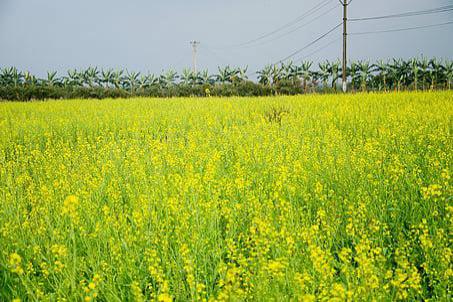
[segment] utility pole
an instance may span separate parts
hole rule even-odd
[[[194,40],[189,43],[192,45],[192,69],[193,73],[196,73],[197,71],[197,46],[201,43],[199,42]]]
[[[348,5],[353,1],[351,0],[339,0],[340,3],[343,7],[343,50],[342,71],[342,86],[343,92],[347,92],[347,77],[346,73],[347,65],[347,9]]]

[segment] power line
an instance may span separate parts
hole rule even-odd
[[[318,48],[312,52],[304,56],[298,57],[300,58],[295,59],[295,61],[301,61],[306,59],[323,50],[340,40],[343,38],[339,37],[322,46]]]
[[[307,48],[311,46],[319,41],[331,33],[338,28],[343,25],[343,23],[339,23],[339,24],[332,28],[328,31],[319,37],[314,40],[303,47],[297,50],[284,58],[273,64],[272,65],[278,64],[283,62],[289,59],[298,54]]]
[[[326,11],[319,15],[318,15],[309,21],[300,25],[269,40],[267,40],[258,44],[246,46],[244,47],[254,47],[264,45],[280,39],[290,34],[295,32],[321,18],[325,16],[337,8],[339,8],[338,7],[337,3],[334,7],[332,7]]]
[[[328,5],[332,0],[324,0],[310,9],[306,12],[293,20],[270,32],[262,35],[254,39],[241,43],[230,46],[233,47],[238,47],[248,45],[266,38],[275,34],[293,25],[298,23],[307,17],[318,11],[322,8]]]
[[[446,6],[433,9],[418,11],[409,12],[397,14],[393,14],[380,16],[367,17],[359,18],[351,18],[347,20],[349,21],[354,21],[352,22],[359,21],[377,20],[384,19],[396,18],[409,17],[422,15],[433,14],[442,13],[446,12],[453,11],[453,5],[450,5]]]
[[[452,21],[450,22],[449,22],[434,24],[422,26],[412,27],[396,29],[384,30],[375,31],[359,32],[355,32],[349,34],[351,35],[361,35],[372,34],[383,33],[394,32],[407,31],[419,29],[429,28],[453,24],[453,21]]]

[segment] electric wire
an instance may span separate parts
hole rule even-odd
[[[372,31],[358,32],[354,32],[348,34],[350,35],[358,35],[375,34],[382,33],[397,32],[414,30],[421,29],[436,27],[443,26],[451,24],[453,24],[453,21],[449,21],[451,22],[437,23],[439,24],[433,24],[421,26],[411,27],[395,29],[385,30]]]
[[[296,63],[297,61],[301,61],[306,59],[310,57],[332,45],[342,39],[339,37],[335,39],[311,52],[309,54],[299,57],[296,60],[295,58]]]
[[[317,20],[325,16],[337,8],[338,8],[338,4],[336,4],[336,5],[323,12],[322,14],[318,15],[309,21],[298,26],[275,37],[265,41],[258,44],[243,46],[245,48],[255,47],[268,44],[275,41],[280,39],[303,28]]]
[[[256,42],[271,36],[281,31],[298,23],[304,19],[315,13],[321,9],[329,4],[332,0],[324,0],[310,9],[306,12],[293,20],[283,25],[272,31],[262,35],[258,37],[239,44],[232,45],[229,47],[238,47],[248,45]]]
[[[369,17],[357,18],[350,18],[347,20],[353,22],[360,21],[379,20],[384,19],[399,18],[417,16],[422,15],[433,14],[442,13],[446,12],[453,11],[453,5],[450,5],[446,6],[433,9],[418,11],[402,13],[398,14],[394,14],[378,16]]]
[[[273,64],[272,65],[278,64],[283,62],[291,58],[300,53],[304,50],[313,45],[327,36],[338,28],[342,25],[343,25],[343,22],[339,23],[339,24],[332,28],[328,31],[306,45],[290,54],[289,55]]]

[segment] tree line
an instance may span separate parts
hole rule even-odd
[[[304,61],[298,64],[292,62],[269,65],[256,72],[258,82],[250,81],[247,68],[233,67],[219,67],[217,74],[210,74],[207,70],[194,72],[186,68],[179,74],[172,69],[158,75],[109,69],[103,70],[93,67],[82,70],[69,70],[65,76],[58,76],[56,71],[47,72],[47,77],[39,78],[29,72],[23,72],[14,67],[0,68],[0,99],[25,101],[35,99],[82,98],[106,98],[140,96],[165,97],[182,96],[262,96],[280,94],[289,94],[338,92],[342,71],[341,64],[339,60],[322,62],[316,65],[310,61]],[[371,63],[367,61],[351,61],[347,68],[348,88],[350,92],[451,89],[453,80],[453,60],[428,59],[423,57],[406,60],[396,59]]]

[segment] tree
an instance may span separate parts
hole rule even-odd
[[[307,82],[310,81],[311,77],[312,77],[312,73],[310,69],[313,63],[314,62],[307,61],[303,61],[300,68],[301,72],[301,76],[303,80],[303,85],[304,93],[307,93]]]
[[[57,76],[57,71],[48,71],[47,74],[47,78],[42,81],[44,84],[44,85],[52,87],[55,86],[59,86],[61,83],[60,79]]]
[[[352,61],[349,67],[347,67],[347,73],[351,78],[351,80],[352,92],[356,92],[354,91],[359,87],[357,87],[358,85],[356,84],[360,83],[360,79],[359,81],[360,75],[358,74],[359,68],[358,62]]]
[[[429,75],[429,61],[426,57],[422,57],[420,61],[419,59],[419,70],[421,74],[422,82],[422,89],[425,90],[426,80]]]
[[[131,72],[127,71],[127,73],[125,79],[123,83],[124,87],[122,88],[129,89],[132,93],[138,85],[139,80],[140,72]]]
[[[263,85],[271,85],[271,77],[272,67],[271,65],[267,65],[261,70],[257,71],[258,77],[258,82]]]
[[[336,92],[337,90],[337,82],[340,77],[340,69],[341,63],[338,61],[330,63],[329,64],[329,69],[331,80],[331,86]]]
[[[319,69],[319,74],[320,78],[322,81],[323,89],[325,89],[328,87],[327,83],[330,76],[330,70],[329,72],[330,65],[331,64],[327,61],[318,64],[320,71]]]
[[[413,80],[414,90],[418,90],[418,86],[419,70],[420,72],[419,66],[419,62],[417,58],[412,58],[409,62],[410,67]]]
[[[119,89],[123,87],[123,82],[124,78],[123,75],[124,71],[122,70],[115,70],[112,75],[112,81],[116,89]]]
[[[159,81],[160,84],[164,87],[168,87],[173,86],[178,78],[178,76],[177,72],[171,69],[169,70],[160,76]]]
[[[451,89],[451,85],[453,81],[453,61],[448,61],[448,59],[445,63],[445,70],[446,84],[446,88],[450,90]]]
[[[107,88],[111,86],[109,85],[113,83],[114,74],[113,76],[113,70],[111,69],[107,69],[109,70],[102,70],[101,73],[101,80],[100,78],[101,83],[103,83],[105,88]]]
[[[367,91],[367,84],[370,79],[370,77],[372,73],[372,68],[371,64],[367,61],[359,61],[358,65],[359,69],[358,68],[360,79],[360,85],[362,93]]]
[[[384,91],[387,91],[387,80],[389,73],[389,64],[386,62],[382,60],[380,60],[374,65],[375,67],[375,71],[378,73],[379,83],[380,81],[379,85],[380,85],[379,89],[380,91],[382,87]]]

